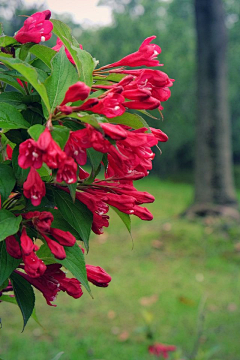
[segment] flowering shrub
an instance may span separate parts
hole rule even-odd
[[[109,225],[109,207],[115,210],[130,231],[130,216],[136,216],[144,220],[152,220],[152,214],[142,204],[154,202],[153,196],[146,192],[139,192],[132,183],[148,175],[154,156],[151,148],[160,142],[168,140],[167,135],[158,129],[150,128],[141,116],[141,111],[156,109],[162,110],[162,102],[169,98],[172,81],[163,71],[142,68],[128,70],[124,67],[159,66],[157,58],[161,51],[160,47],[152,43],[156,36],[145,39],[137,51],[112,64],[97,68],[98,62],[78,44],[65,24],[57,20],[50,20],[51,12],[47,10],[28,17],[14,38],[4,35],[0,36],[0,78],[1,84],[0,103],[1,150],[0,161],[0,194],[1,198],[0,217],[0,300],[14,302],[19,305],[25,325],[33,313],[35,302],[33,287],[41,292],[51,307],[58,293],[62,291],[75,298],[81,297],[83,293],[82,286],[91,294],[88,281],[97,286],[107,287],[112,278],[100,266],[85,265],[83,245],[89,251],[89,238],[91,230],[96,234],[103,234],[103,228]],[[52,32],[58,37],[56,46],[51,49],[39,43],[51,38]],[[72,278],[67,277],[64,268],[72,274]],[[86,163],[92,168],[88,173],[85,167]],[[97,177],[101,170],[104,175]],[[128,109],[136,109],[132,114]],[[6,295],[13,290],[14,295]]]

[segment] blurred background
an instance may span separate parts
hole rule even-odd
[[[94,301],[85,293],[82,299],[75,300],[63,295],[58,297],[56,309],[48,307],[41,296],[37,296],[36,308],[42,327],[38,326],[32,318],[22,335],[20,311],[10,304],[1,304],[0,356],[5,360],[50,360],[59,352],[64,351],[61,360],[89,359],[96,360],[147,360],[155,357],[148,353],[148,346],[158,342],[177,346],[177,350],[169,355],[170,359],[184,360],[239,360],[240,346],[239,340],[240,290],[239,272],[240,258],[240,230],[237,200],[240,195],[240,103],[239,99],[240,77],[240,4],[238,0],[85,0],[71,1],[51,0],[43,2],[14,0],[0,0],[0,21],[3,25],[5,35],[13,35],[22,25],[25,18],[20,16],[47,9],[52,10],[52,18],[60,19],[69,25],[78,41],[103,65],[119,60],[124,56],[137,50],[146,36],[157,35],[156,42],[163,50],[159,57],[164,66],[160,69],[176,80],[172,88],[172,96],[164,105],[163,119],[157,111],[152,113],[157,119],[147,119],[151,126],[162,129],[169,137],[169,142],[161,144],[162,156],[157,149],[151,176],[137,183],[138,189],[151,192],[156,198],[156,202],[148,207],[155,217],[151,223],[145,223],[137,219],[132,219],[133,241],[120,221],[113,213],[110,226],[101,237],[93,235],[89,253],[86,257],[87,263],[103,267],[113,278],[109,288],[103,289],[93,288]],[[194,214],[205,216],[184,216],[186,209],[192,208],[192,204],[199,206]],[[46,45],[55,46],[56,38],[52,37]],[[204,197],[204,211],[200,207]],[[210,179],[205,179],[205,174],[211,174]]]

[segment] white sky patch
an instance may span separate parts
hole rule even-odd
[[[29,0],[24,0],[25,4],[30,6],[35,4],[40,3],[44,4],[45,9],[48,9],[58,14],[66,13],[70,13],[72,15],[75,22],[88,25],[105,25],[110,24],[112,19],[111,16],[111,8],[104,6],[97,6],[98,0],[47,0],[43,1]]]

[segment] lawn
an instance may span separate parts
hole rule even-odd
[[[139,182],[139,189],[151,192],[156,198],[156,202],[148,206],[154,215],[153,222],[144,222],[136,218],[132,219],[132,240],[120,219],[112,212],[111,226],[100,236],[92,236],[89,254],[85,257],[88,264],[99,265],[112,275],[112,281],[108,288],[97,288],[92,285],[93,299],[85,292],[81,299],[75,300],[64,294],[58,296],[56,309],[47,305],[41,295],[37,295],[37,313],[43,328],[30,319],[25,331],[21,333],[22,322],[20,312],[14,305],[2,303],[0,316],[2,323],[0,343],[0,357],[4,360],[51,360],[57,353],[64,351],[61,360],[147,360],[155,358],[147,353],[148,346],[154,342],[177,345],[178,351],[169,358],[179,360],[192,354],[197,338],[199,345],[199,350],[195,360],[240,360],[240,346],[239,338],[240,292],[239,270],[240,260],[240,227],[233,223],[212,218],[194,221],[186,220],[178,215],[191,203],[193,192],[192,185],[163,182],[155,178],[150,178]]]

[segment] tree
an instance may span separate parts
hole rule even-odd
[[[197,38],[197,96],[198,102],[196,140],[196,159],[195,182],[195,205],[190,209],[203,215],[208,213],[212,209],[218,213],[224,213],[226,209],[233,209],[236,213],[237,201],[233,182],[232,167],[232,160],[230,122],[227,93],[227,63],[226,59],[227,43],[226,26],[225,28],[223,5],[221,0],[195,0],[195,7]]]

